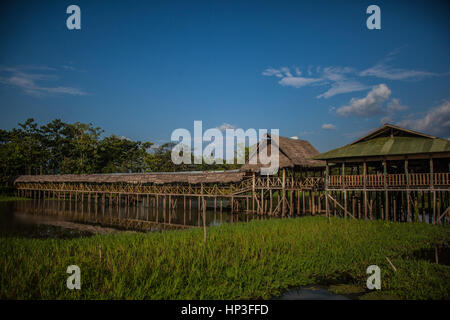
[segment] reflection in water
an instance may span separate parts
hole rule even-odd
[[[347,297],[340,295],[332,293],[324,288],[313,286],[306,286],[292,289],[282,294],[281,296],[274,298],[274,300],[350,300]]]
[[[1,222],[2,234],[23,225],[33,225],[46,224],[49,220],[56,221],[65,221],[109,227],[118,229],[142,231],[159,231],[200,227],[203,225],[202,213],[193,201],[184,210],[183,205],[169,209],[161,204],[157,207],[144,201],[138,201],[130,202],[130,205],[119,205],[114,201],[100,201],[96,203],[87,198],[83,201],[47,199],[34,199],[26,201],[16,201],[2,204],[0,208],[2,217]],[[232,213],[226,209],[221,210],[212,208],[206,210],[206,222],[207,226],[219,225],[225,223],[247,222],[256,219],[268,219],[267,216],[239,213]]]

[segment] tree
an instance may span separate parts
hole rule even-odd
[[[101,128],[88,124],[77,122],[70,124],[57,119],[39,127],[35,120],[31,118],[22,123],[18,123],[18,127],[8,131],[0,129],[0,178],[2,183],[9,182],[16,176],[26,174],[75,174],[127,172],[163,172],[234,169],[239,168],[239,164],[194,164],[193,152],[191,153],[192,163],[176,165],[171,161],[171,154],[174,143],[166,143],[154,149],[152,142],[133,141],[129,139],[113,135],[102,137],[103,132]],[[245,152],[248,159],[248,147]]]

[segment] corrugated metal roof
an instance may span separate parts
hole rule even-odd
[[[437,138],[409,137],[403,137],[396,136],[392,137],[382,137],[348,145],[325,152],[313,157],[313,159],[317,159],[324,160],[344,158],[357,157],[384,156],[393,155],[418,154],[429,153],[450,152],[450,141],[448,140]]]

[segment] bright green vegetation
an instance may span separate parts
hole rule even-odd
[[[27,200],[31,200],[28,198],[14,196],[4,195],[0,194],[0,202],[12,201]]]
[[[257,221],[208,228],[208,243],[204,245],[202,230],[198,229],[160,233],[103,235],[68,240],[9,238],[0,239],[0,298],[41,299],[61,298],[66,299],[119,299],[123,298],[144,299],[227,299],[268,298],[279,295],[288,288],[295,286],[340,282],[365,289],[367,277],[366,268],[375,263],[381,268],[382,290],[369,293],[362,298],[440,299],[450,299],[450,267],[416,258],[415,252],[430,248],[435,244],[450,240],[450,228],[418,223],[395,223],[380,221],[362,221],[338,219],[331,219],[331,225],[325,217],[305,217],[296,219],[284,219]],[[74,264],[81,268],[82,290],[70,290],[66,289],[67,267]],[[387,255],[397,269],[396,273],[385,259]]]

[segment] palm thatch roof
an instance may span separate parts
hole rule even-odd
[[[188,184],[211,183],[230,183],[242,181],[246,173],[238,170],[228,170],[226,171],[208,171],[186,172],[173,172],[151,173],[123,173],[101,174],[72,174],[50,175],[23,175],[16,178],[13,183],[28,183],[32,182],[39,183],[53,182],[62,183],[117,183],[140,184],[150,184],[183,183]]]
[[[438,153],[450,152],[450,141],[403,128],[388,124],[386,124],[375,130],[347,145],[320,154],[314,157],[315,159],[328,160],[334,160],[350,158],[389,156]]]
[[[269,164],[262,164],[258,156],[258,152],[261,152],[270,156],[271,154],[272,143],[275,143],[276,138],[278,138],[279,158],[279,168],[292,168],[296,166],[309,168],[314,167],[321,167],[325,166],[325,162],[323,161],[312,159],[313,156],[320,154],[308,141],[267,134],[266,139],[266,143],[262,140],[258,142],[254,152],[250,156],[249,161],[241,167],[241,170],[247,171],[260,172],[261,168],[269,167]],[[252,164],[252,160],[257,163]]]

